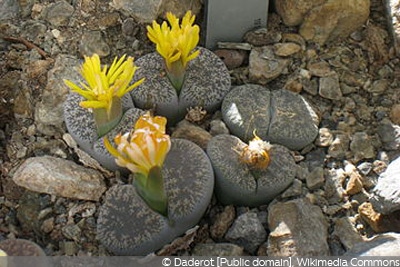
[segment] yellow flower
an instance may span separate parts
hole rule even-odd
[[[82,107],[87,108],[99,109],[102,108],[106,109],[108,114],[111,110],[114,97],[122,98],[124,94],[130,91],[142,83],[144,79],[142,79],[129,86],[132,79],[137,68],[133,62],[133,57],[128,57],[125,61],[126,55],[122,56],[119,60],[115,59],[108,70],[108,66],[101,67],[100,57],[95,53],[92,57],[85,57],[85,61],[82,66],[80,71],[87,84],[80,82],[81,87],[68,80],[64,80],[64,83],[73,91],[83,96],[86,100],[80,103]]]
[[[179,25],[179,19],[169,11],[167,14],[167,19],[170,26],[168,26],[166,20],[160,25],[155,21],[153,21],[152,26],[147,26],[148,33],[147,36],[152,42],[156,44],[156,50],[165,60],[167,70],[171,70],[173,68],[171,64],[178,61],[185,69],[188,62],[199,55],[199,51],[193,51],[199,42],[199,35],[200,29],[198,25],[193,25],[195,17],[189,10],[182,19],[181,25]]]
[[[130,133],[122,134],[117,135],[114,140],[118,148],[113,147],[107,138],[104,139],[105,146],[110,153],[116,158],[116,161],[119,166],[128,168],[133,173],[143,174],[146,178],[153,167],[162,167],[164,161],[167,154],[170,149],[171,144],[169,136],[165,132],[167,119],[159,116],[153,117],[147,112],[145,115],[141,116],[135,125],[134,130]]]

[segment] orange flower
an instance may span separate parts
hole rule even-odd
[[[110,143],[108,139],[104,138],[105,145],[107,149],[116,159],[116,161],[119,166],[128,168],[131,172],[143,174],[146,178],[153,167],[162,167],[163,163],[171,145],[170,138],[165,132],[167,120],[163,117],[158,116],[152,117],[148,112],[145,115],[141,116],[136,123],[133,131],[122,135],[120,134],[116,136],[114,140],[118,148],[114,148]]]

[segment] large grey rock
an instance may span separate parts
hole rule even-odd
[[[273,91],[259,85],[251,84],[246,84],[232,89],[227,95],[223,101],[221,111],[225,122],[232,133],[247,142],[253,138],[253,132],[256,131],[256,134],[262,139],[274,143],[280,144],[294,150],[299,150],[312,143],[318,135],[318,120],[316,115],[312,108],[304,98],[299,95],[286,90],[275,90]]]
[[[364,256],[400,256],[400,233],[386,233],[375,236],[367,241],[359,243],[353,247],[353,248],[346,252],[344,256],[353,256],[357,257]]]
[[[358,28],[362,26],[368,18],[369,14],[370,0],[283,0],[276,0],[274,1],[278,14],[281,16],[284,23],[289,26],[295,26],[300,25],[300,34],[306,39],[321,44],[332,41],[338,38],[342,38],[346,37]],[[391,3],[387,3],[390,14],[396,13],[395,4]],[[396,20],[395,16],[390,16],[390,23]],[[387,0],[386,2],[392,2],[396,0]]]
[[[257,215],[257,213],[250,211],[239,216],[233,224],[225,236],[227,240],[238,245],[243,247],[249,252],[254,254],[259,246],[266,240],[267,235],[266,231],[263,227]]]
[[[369,17],[370,5],[370,0],[327,0],[326,2],[310,10],[305,17],[300,27],[299,33],[307,40],[322,44],[341,38],[346,37],[364,24]]]
[[[18,185],[33,191],[50,194],[63,197],[88,200],[98,201],[103,193],[106,189],[102,174],[96,170],[83,167],[71,161],[63,159],[47,156],[37,157],[28,158],[17,170],[14,174],[13,177],[14,182]]]
[[[370,199],[370,201],[376,211],[383,214],[388,214],[395,211],[400,210],[400,157],[395,160],[391,162],[385,172],[380,175],[378,179],[378,183],[373,190],[373,194]]]
[[[285,202],[272,203],[268,208],[268,220],[269,228],[271,232],[268,239],[268,256],[319,256],[328,256],[330,253],[327,241],[328,237],[328,224],[324,215],[319,207],[310,203],[308,199],[298,199]]]

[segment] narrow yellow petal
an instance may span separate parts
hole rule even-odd
[[[122,157],[121,156],[118,151],[118,150],[113,147],[111,143],[106,136],[105,138],[104,136],[103,140],[105,147],[110,154],[116,158]]]

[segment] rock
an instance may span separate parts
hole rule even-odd
[[[400,147],[400,127],[399,125],[391,124],[393,123],[386,119],[383,119],[380,124],[377,128],[377,132],[383,144],[383,148],[387,150],[398,150]]]
[[[306,42],[303,37],[299,34],[295,33],[283,33],[282,36],[282,42],[294,43],[300,46],[301,50],[306,50]]]
[[[346,37],[364,24],[369,16],[370,4],[370,0],[329,0],[321,5],[317,6],[308,12],[301,25],[299,32],[305,39],[322,45],[323,44],[337,39]]]
[[[216,219],[215,217],[215,222],[211,225],[210,230],[211,237],[216,240],[222,239],[225,234],[233,222],[236,214],[234,206],[230,205],[225,207],[222,213],[217,214]]]
[[[232,226],[227,233],[225,237],[227,240],[242,247],[247,251],[253,254],[257,251],[258,247],[266,240],[267,234],[255,212],[250,211],[239,216],[235,221]]]
[[[62,1],[58,1],[50,4],[45,8],[42,15],[43,15],[44,19],[54,26],[54,27],[67,26],[72,15],[74,11],[74,8],[67,2],[63,0]]]
[[[315,78],[311,79],[302,79],[303,90],[310,94],[311,95],[316,96],[318,93],[318,89],[319,85],[318,84],[318,80]]]
[[[366,176],[367,175],[371,172],[372,168],[372,163],[368,162],[363,162],[357,166],[358,171],[359,171],[364,175]]]
[[[202,7],[203,1],[201,0],[188,1],[172,0],[163,0],[159,10],[158,15],[166,19],[166,12],[170,12],[174,14],[179,18],[182,18],[189,9],[193,14],[198,15]]]
[[[39,78],[43,75],[46,74],[49,68],[54,62],[54,60],[52,59],[47,59],[45,60],[38,60],[31,63],[27,66],[26,70],[27,74],[30,79],[35,79]]]
[[[393,105],[393,107],[391,109],[390,113],[390,117],[391,121],[395,124],[400,125],[400,104],[395,104],[397,105]]]
[[[373,66],[381,67],[387,63],[390,59],[388,46],[386,42],[388,35],[387,30],[382,27],[383,26],[372,24],[368,24],[364,32],[365,38],[365,47],[367,51],[369,59]]]
[[[1,0],[0,3],[0,21],[7,20],[15,18],[19,15],[20,8],[17,0]]]
[[[350,175],[350,177],[346,186],[346,191],[345,189],[346,194],[350,195],[354,195],[362,191],[363,187],[362,178],[360,174],[356,171],[353,171]]]
[[[48,38],[46,33],[48,30],[48,26],[42,21],[29,20],[23,24],[23,26],[27,32],[26,37],[29,40],[35,43],[39,43],[43,42],[43,39]],[[29,71],[29,65],[27,69],[26,71]],[[53,61],[53,59],[46,59],[49,60]]]
[[[47,84],[42,93],[41,101],[36,104],[35,111],[35,121],[38,131],[47,135],[54,135],[58,132],[63,132],[63,124],[64,120],[63,115],[63,105],[69,90],[60,79],[68,79],[77,83],[80,81],[79,74],[75,67],[80,65],[79,59],[66,55],[57,55],[53,68],[48,72],[47,79]]]
[[[314,190],[319,188],[323,185],[325,181],[324,174],[324,169],[321,167],[316,167],[316,168],[312,170],[308,176],[306,178],[306,182],[307,186],[310,190]]]
[[[275,5],[277,13],[281,16],[284,23],[288,26],[295,26],[300,25],[303,21],[305,16],[311,9],[324,3],[327,0],[274,0]]]
[[[312,76],[323,77],[332,76],[336,73],[334,72],[333,72],[329,63],[323,60],[319,61],[312,61],[307,64],[307,70],[309,71]]]
[[[303,84],[295,77],[289,77],[284,86],[284,89],[291,91],[295,93],[299,93],[301,92],[303,88]]]
[[[388,20],[388,26],[394,45],[395,50],[398,56],[400,56],[400,29],[399,22],[400,6],[400,2],[397,0],[384,0],[384,4],[386,8],[386,17]]]
[[[43,221],[43,222],[40,228],[41,232],[46,233],[44,234],[48,234],[52,231],[53,231],[55,223],[54,222],[54,217],[50,217],[52,218],[49,218]]]
[[[213,52],[225,63],[225,64],[229,70],[231,70],[240,67],[243,63],[246,57],[246,53],[247,52],[238,50],[230,49],[218,49]]]
[[[388,161],[376,160],[372,163],[373,167],[373,169],[372,167],[373,172],[379,175],[383,174],[386,170],[388,166],[389,162]]]
[[[34,108],[32,102],[32,93],[30,89],[30,88],[24,86],[17,94],[14,101],[13,110],[15,117],[18,118],[32,119],[33,117],[33,112]]]
[[[129,17],[131,16],[141,23],[150,23],[157,18],[159,11],[163,1],[161,0],[152,0],[144,2],[140,1],[122,0],[113,0],[111,4],[114,8],[120,11],[124,14]]]
[[[265,46],[261,47],[254,47],[250,53],[249,60],[249,74],[250,80],[261,84],[265,84],[281,75],[289,64],[291,60],[277,57],[274,52],[274,46]]]
[[[400,256],[400,233],[387,233],[385,234],[381,234],[377,235],[366,241],[355,245],[353,248],[346,252],[343,256],[353,256],[357,257],[364,256]]]
[[[219,134],[229,134],[229,130],[224,122],[220,119],[215,119],[210,122],[210,131],[209,131],[212,136],[215,136]]]
[[[356,161],[363,159],[368,159],[375,158],[375,153],[373,145],[371,139],[367,133],[363,132],[357,132],[352,136],[352,140],[350,144],[350,149],[354,154]]]
[[[261,46],[270,45],[279,42],[282,38],[282,34],[280,33],[281,32],[268,30],[267,28],[258,28],[254,30],[247,32],[244,36],[244,41],[255,46]]]
[[[35,1],[33,0],[28,0],[24,1],[19,0],[20,11],[20,15],[24,18],[29,18],[32,12],[33,7],[35,3]]]
[[[392,213],[386,215],[376,212],[373,207],[371,203],[365,202],[359,206],[358,211],[362,219],[372,228],[374,232],[378,233],[389,232],[400,232],[400,211],[396,211]]]
[[[98,201],[103,193],[106,189],[101,173],[92,169],[89,169],[76,164],[74,162],[58,158],[47,156],[35,157],[29,158],[18,168],[13,177],[15,183],[32,191],[70,198]]]
[[[340,87],[338,74],[334,74],[334,75],[323,77],[320,78],[319,83],[319,95],[327,99],[334,100],[340,100],[342,97],[342,93]]]
[[[330,130],[331,129],[325,128],[320,128],[319,131],[319,133],[315,142],[316,145],[322,147],[329,147],[333,142],[333,135]]]
[[[303,191],[302,188],[302,183],[300,180],[296,179],[295,178],[291,186],[281,194],[282,199],[283,198],[287,198],[299,196],[301,195]]]
[[[105,57],[109,55],[110,53],[110,48],[108,44],[106,43],[101,31],[88,31],[84,33],[80,42],[79,49],[80,53],[83,57],[86,56],[92,56],[93,54],[97,54],[101,57]]]
[[[346,152],[348,151],[350,141],[348,136],[344,134],[338,134],[333,141],[328,150],[328,154],[332,157],[337,158],[343,158],[346,156]]]
[[[386,79],[382,79],[374,81],[372,84],[371,84],[368,86],[363,88],[368,92],[371,93],[374,95],[380,95],[382,94],[388,89],[389,85],[389,81]]]
[[[5,240],[0,241],[0,249],[6,252],[8,257],[9,256],[40,256],[44,258],[46,255],[42,248],[37,244],[29,240],[23,239],[7,239]],[[35,265],[38,266],[48,266],[46,265]]]
[[[400,158],[398,158],[391,162],[384,173],[379,176],[377,184],[373,190],[373,194],[371,197],[370,201],[376,211],[383,214],[388,214],[395,211],[400,210],[400,184],[398,178],[400,174]]]
[[[282,57],[287,57],[297,53],[302,50],[301,46],[295,43],[289,42],[285,43],[278,43],[274,45],[274,51],[275,55]]]
[[[242,247],[229,243],[198,243],[193,249],[191,255],[194,256],[219,256],[219,257],[223,256],[227,257],[228,256],[245,256],[245,254]]]
[[[184,120],[177,124],[177,126],[171,136],[171,137],[176,138],[180,138],[189,140],[193,142],[199,146],[204,149],[206,149],[209,141],[212,137],[212,135],[204,129],[185,120]]]
[[[363,242],[363,238],[362,237],[354,226],[355,224],[355,220],[351,217],[341,217],[343,218],[338,218],[335,222],[333,235],[339,238],[341,242],[344,246],[346,249],[350,249],[359,243]]]
[[[122,23],[121,27],[121,31],[124,37],[130,40],[134,41],[136,35],[139,31],[140,30],[138,25],[133,18],[126,18]]]
[[[42,209],[49,205],[49,199],[37,193],[29,191],[25,191],[20,198],[18,204],[19,205],[16,216],[23,230],[28,232],[32,232],[38,234],[43,234],[41,231],[41,226],[40,213]]]
[[[193,1],[187,1],[183,2],[176,0],[152,0],[144,2],[136,0],[133,1],[129,0],[113,0],[111,5],[116,9],[122,12],[127,16],[131,16],[141,23],[150,23],[154,20],[160,15],[165,18],[165,14],[169,11],[176,15],[178,17],[183,17],[187,10],[191,10],[194,14],[198,14],[200,10],[201,6],[201,2],[199,0]]]
[[[342,186],[346,177],[346,175],[343,169],[330,169],[326,174],[325,195],[325,196],[331,204],[332,203],[337,203],[344,199],[345,192]]]
[[[268,239],[268,256],[272,257],[275,256],[283,257],[294,256],[329,256],[329,247],[327,242],[328,234],[328,224],[321,210],[318,206],[313,205],[306,199],[296,199],[290,201],[273,203],[268,208],[268,222],[271,232]]]

